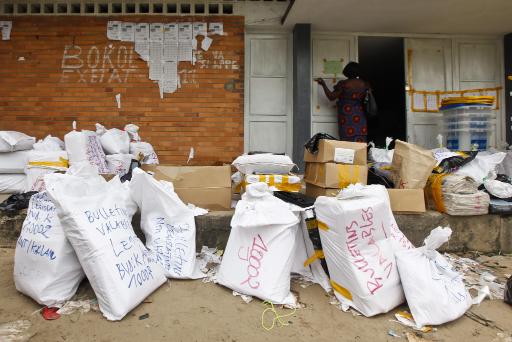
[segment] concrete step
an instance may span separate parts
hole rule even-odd
[[[489,215],[466,217],[458,217],[446,215],[435,211],[429,211],[423,214],[415,215],[395,215],[398,226],[414,245],[421,246],[424,239],[432,229],[438,226],[450,226],[453,231],[450,241],[443,246],[442,250],[452,252],[459,252],[471,250],[486,253],[512,253],[512,216]],[[197,232],[196,237],[198,250],[204,245],[221,249],[225,248],[230,232],[230,222],[234,211],[219,211],[196,217],[196,226]],[[11,217],[0,212],[0,247],[14,247],[20,232],[21,227],[26,215],[26,209]],[[144,238],[140,228],[140,215],[134,215],[133,224],[135,231],[139,237]]]

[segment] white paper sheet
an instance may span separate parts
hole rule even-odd
[[[119,21],[108,21],[107,28],[107,38],[111,40],[120,40],[121,24],[121,22]]]
[[[2,34],[2,40],[10,40],[10,36],[12,28],[12,21],[0,21],[0,26]]]
[[[179,23],[178,27],[179,29],[179,40],[190,40],[193,38],[192,35],[192,24],[189,22],[185,22],[183,23]]]
[[[207,24],[203,22],[194,22],[193,25],[193,37],[197,37],[195,36],[201,35],[205,37],[207,36]]]
[[[115,97],[118,109],[122,108],[121,107],[121,94],[116,94]]]
[[[177,61],[168,61],[163,63],[163,73],[162,78],[159,83],[160,90],[165,93],[172,93],[176,91],[178,86]]]
[[[158,61],[150,61],[149,64],[149,79],[151,80],[155,80],[157,81],[162,79],[163,71],[163,66],[161,61],[160,60]]]
[[[141,59],[145,61],[149,61],[149,41],[135,41],[135,50],[139,55]]]
[[[217,23],[209,23],[209,30],[210,34],[215,35],[222,35],[224,34],[223,29],[223,23],[219,22],[215,22]]]
[[[163,60],[166,61],[178,61],[178,42],[179,41],[176,40],[172,41],[164,41],[163,46]]]
[[[413,93],[413,99],[414,109],[416,110],[423,111],[427,108],[425,108],[424,96],[423,94]]]
[[[138,23],[135,28],[135,42],[145,42],[149,41],[149,30],[150,24],[146,23]]]
[[[149,45],[149,57],[150,61],[161,61],[163,56],[163,43],[159,42],[150,42]]]
[[[213,41],[214,40],[207,36],[202,40],[201,45],[202,50],[207,51],[210,47]]]
[[[123,22],[121,25],[121,41],[125,41],[132,42],[134,41],[135,28],[135,24],[133,23],[127,22]]]
[[[178,57],[178,61],[192,61],[192,40],[190,39],[188,40],[180,40],[179,42]]]
[[[168,24],[164,24],[164,41],[176,41],[180,38],[178,33],[179,32],[177,23],[166,23]]]
[[[150,41],[153,42],[163,42],[164,38],[164,28],[162,23],[151,23],[150,26]]]

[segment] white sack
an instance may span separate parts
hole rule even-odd
[[[9,152],[26,150],[30,150],[35,142],[35,138],[27,135],[23,133],[14,131],[0,131],[0,152]]]
[[[150,143],[138,141],[139,142],[130,142],[130,153],[137,159],[140,153],[142,153],[143,157],[140,164],[160,164],[156,153]]]
[[[491,172],[495,172],[499,164],[501,164],[506,157],[506,153],[502,152],[498,152],[492,154],[480,153],[471,161],[467,164],[463,166],[454,173],[458,175],[467,176],[473,178],[480,186],[484,180]]]
[[[386,140],[386,146],[384,149],[378,148],[376,148],[374,143],[370,143],[371,146],[369,150],[369,156],[368,154],[369,160],[370,160],[374,162],[379,163],[391,164],[393,159],[394,150],[389,150],[389,146],[394,138],[387,137]]]
[[[315,203],[315,209],[319,223],[321,241],[335,294],[340,301],[353,307],[367,317],[387,312],[404,302],[404,296],[395,262],[394,252],[414,248],[410,242],[398,228],[393,216],[385,188],[379,185],[363,186],[349,186],[337,197],[318,197]]]
[[[132,197],[139,207],[141,212],[141,228],[146,238],[146,245],[157,261],[163,268],[167,277],[172,278],[196,279],[206,276],[199,270],[199,266],[196,262],[196,231],[194,215],[194,211],[182,202],[174,191],[161,182],[157,181],[150,175],[136,167],[133,171],[130,187]]]
[[[139,128],[137,125],[133,124],[127,124],[126,126],[125,124],[124,130],[129,134],[130,138],[134,141],[139,141],[141,140],[139,134],[138,135]]]
[[[217,282],[237,292],[270,301],[276,304],[295,304],[295,299],[290,290],[290,276],[293,260],[297,230],[298,219],[289,208],[288,204],[273,196],[265,183],[255,183],[247,186],[246,192],[242,195],[242,199],[238,202],[231,223],[232,228],[219,270],[217,274]]]
[[[472,299],[463,282],[463,278],[436,249],[448,240],[452,232],[450,228],[437,227],[431,231],[429,236],[425,240],[425,245],[415,249],[396,253],[396,260],[407,302],[417,326],[421,327],[425,325],[437,325],[452,321],[462,316],[471,307]]]
[[[239,156],[233,161],[232,165],[236,167],[242,174],[288,174],[295,166],[295,165],[289,156],[283,155],[277,155],[265,153],[266,154],[243,155]]]
[[[126,175],[130,169],[131,161],[134,157],[130,154],[114,154],[106,156],[107,165],[110,173],[119,175],[120,177]]]
[[[43,151],[60,151],[64,150],[64,142],[60,139],[58,137],[54,137],[50,135],[48,135],[48,136],[34,144],[33,147],[34,150]]]
[[[14,281],[17,290],[32,298],[41,305],[53,306],[58,305],[72,298],[85,275],[74,251],[64,234],[57,215],[55,206],[49,198],[46,192],[42,192],[31,197],[26,218],[23,224],[16,246],[14,264]]]
[[[21,193],[25,192],[26,180],[27,176],[24,174],[0,174],[0,194],[14,194]]]
[[[501,199],[507,199],[512,198],[512,184],[507,183],[496,180],[485,180],[484,182],[484,186],[487,191],[492,195]]]
[[[101,144],[106,154],[128,154],[129,152],[130,137],[126,131],[115,128],[113,128],[105,131],[105,127],[99,124],[96,124],[96,132],[100,137]]]
[[[83,130],[80,132],[74,130],[66,134],[64,137],[65,144],[69,159],[70,165],[86,161],[90,164],[97,166],[99,173],[108,173],[109,171],[106,162],[106,158],[102,147],[98,137],[95,132]],[[76,126],[74,122],[74,127]]]
[[[25,191],[44,191],[45,189],[44,179],[45,175],[58,171],[66,171],[68,167],[68,155],[66,151],[60,150],[33,150],[29,152],[28,163],[25,169],[25,173],[27,176]]]
[[[128,184],[123,184],[117,176],[107,183],[101,176],[83,178],[70,175],[53,174],[46,176],[45,181],[49,195],[56,206],[58,215],[65,234],[75,251],[86,275],[97,297],[101,312],[108,320],[120,320],[162,284],[166,281],[163,271],[133,231],[131,223],[132,216],[137,209],[136,205],[131,199]]]
[[[4,153],[0,153],[0,174],[23,174],[25,167],[28,162],[28,157],[29,151],[16,151],[18,152]]]
[[[44,179],[46,175],[57,171],[52,169],[47,168],[34,167],[30,168],[26,168],[25,172],[26,176],[26,180],[25,185],[24,192],[35,191],[41,192],[46,190]]]

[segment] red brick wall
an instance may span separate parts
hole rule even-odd
[[[71,122],[76,119],[79,129],[94,129],[94,123],[99,122],[106,126],[122,128],[126,123],[134,123],[140,126],[140,134],[143,139],[153,144],[162,163],[181,164],[186,162],[191,146],[195,149],[194,165],[208,165],[229,162],[243,151],[243,127],[244,19],[238,16],[218,17],[134,17],[128,16],[109,20],[141,22],[179,22],[184,21],[223,22],[226,36],[213,36],[213,43],[209,50],[200,54],[195,66],[187,62],[180,62],[178,71],[181,76],[182,88],[171,94],[165,94],[161,100],[157,84],[148,79],[148,65],[133,51],[134,43],[114,41],[109,41],[106,37],[107,18],[87,17],[21,17],[0,19],[14,21],[10,41],[0,41],[0,130],[17,130],[41,138],[49,134],[61,137],[71,129]],[[121,93],[121,109],[117,108],[115,96]],[[62,58],[79,54],[77,58]],[[74,44],[80,48],[68,48]]]

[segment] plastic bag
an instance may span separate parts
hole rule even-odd
[[[96,123],[96,132],[100,138],[101,144],[104,150],[108,155],[117,154],[128,154],[130,147],[130,138],[127,132],[116,128],[109,129],[107,130],[102,124]]]
[[[456,152],[446,151],[442,149],[434,151],[434,156],[438,162],[438,165],[434,168],[433,173],[452,173],[456,171],[465,165],[471,162],[477,155],[479,151],[463,152],[460,151]]]
[[[292,267],[297,232],[299,220],[289,208],[288,204],[273,196],[265,183],[248,184],[246,191],[237,205],[231,223],[232,228],[217,276],[217,282],[237,292],[270,301],[276,304],[295,304],[296,300],[290,291],[290,275]]]
[[[72,298],[85,275],[74,251],[64,234],[56,212],[56,208],[45,191],[31,196],[27,216],[23,224],[16,246],[14,264],[14,281],[17,290],[29,296],[41,305],[54,306],[60,304]]]
[[[143,157],[141,161],[142,164],[149,164],[153,165],[155,164],[159,164],[159,161],[157,155],[154,150],[152,144],[145,142],[138,141],[136,142],[130,142],[130,152],[134,157],[134,158],[138,159],[139,154],[142,153]]]
[[[318,133],[308,140],[304,146],[305,146],[306,150],[315,155],[318,151],[318,147],[319,141],[323,139],[330,140],[338,140],[338,139],[326,133]]]
[[[506,156],[506,153],[502,152],[499,152],[491,154],[483,153],[479,153],[473,160],[465,165],[455,172],[455,174],[467,176],[473,178],[479,185],[483,183],[484,179],[488,177],[489,173],[496,171],[498,165],[501,164]]]
[[[27,150],[31,149],[35,142],[35,138],[27,135],[23,133],[14,131],[0,131],[0,152],[11,152],[18,151]]]
[[[97,167],[99,173],[110,173],[106,163],[106,158],[98,136],[95,132],[83,130],[80,132],[76,131],[76,122],[73,122],[73,130],[64,136],[65,145],[69,160],[70,165],[86,161],[90,164]]]
[[[58,137],[54,137],[50,135],[48,135],[48,136],[33,145],[33,149],[39,151],[60,151],[64,150],[64,142],[60,139]]]
[[[418,328],[428,325],[439,325],[459,318],[472,306],[472,299],[464,284],[462,276],[456,272],[444,257],[435,250],[448,240],[452,232],[450,228],[437,227],[431,231],[430,235],[425,240],[425,246],[415,249],[396,253],[396,260],[407,302]]]
[[[18,194],[14,194],[10,196],[0,204],[0,211],[10,214],[15,214],[20,210],[28,208],[30,199],[33,195],[38,192],[32,191],[34,192],[29,192]]]
[[[385,149],[382,149],[376,148],[374,143],[372,141],[370,144],[369,155],[369,159],[374,162],[379,163],[384,163],[391,164],[391,163],[393,159],[394,150],[389,150],[389,146],[392,142],[394,138],[388,137],[386,139],[386,145]]]
[[[137,125],[133,124],[127,124],[126,126],[125,124],[124,130],[129,134],[130,138],[134,141],[139,141],[141,140],[139,134],[138,135],[139,128]]]
[[[507,183],[497,180],[489,180],[485,179],[483,183],[484,186],[486,191],[495,198],[504,199],[512,199],[512,184]]]

